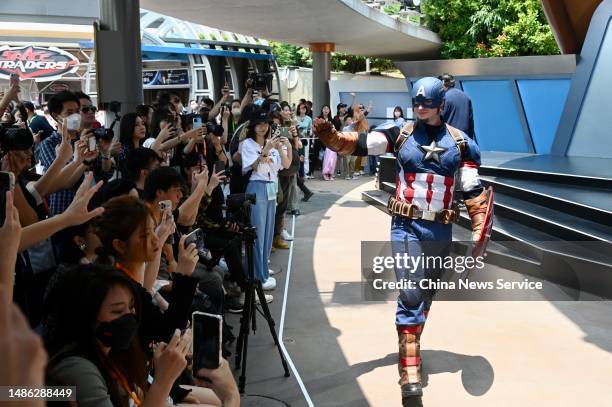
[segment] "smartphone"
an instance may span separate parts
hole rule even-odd
[[[0,227],[4,225],[5,218],[6,214],[6,191],[13,191],[15,186],[15,177],[13,173],[9,171],[0,171]]]
[[[172,206],[172,201],[170,200],[163,200],[165,201],[160,201],[158,204],[161,211],[163,212],[167,210],[169,207],[171,210]]]
[[[73,114],[65,118],[65,121],[66,129],[70,131],[78,131],[80,127],[80,115],[78,114]]]
[[[218,173],[224,171],[225,171],[225,163],[222,161],[216,161],[214,164],[214,173]]]
[[[193,376],[198,377],[199,370],[203,368],[210,369],[216,369],[220,366],[222,355],[221,351],[222,329],[222,322],[223,320],[221,315],[211,314],[197,311],[192,314],[193,346]]]
[[[202,126],[202,118],[199,116],[198,116],[193,119],[193,123],[192,128],[194,129],[201,128]]]
[[[195,229],[186,236],[184,243],[185,248],[186,248],[192,243],[196,244],[196,247],[201,231],[200,227]]]
[[[91,152],[96,151],[97,144],[95,136],[90,136],[88,139],[88,150]]]

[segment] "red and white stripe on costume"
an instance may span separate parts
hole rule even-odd
[[[478,173],[478,164],[473,161],[462,161],[459,170],[459,174],[460,186],[462,191],[471,191],[481,187],[481,185]]]
[[[443,209],[450,209],[453,201],[454,185],[454,178],[430,173],[404,173],[403,168],[396,177],[396,199],[402,200],[415,205],[420,209],[424,210],[439,211]]]

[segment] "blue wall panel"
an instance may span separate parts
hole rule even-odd
[[[373,108],[368,117],[368,121],[369,125],[377,125],[392,119],[392,115],[387,112],[389,108],[393,109],[396,106],[401,106],[404,112],[404,117],[411,117],[411,102],[411,95],[407,92],[355,92],[355,99],[357,103],[362,103],[366,108],[371,100]],[[339,92],[340,101],[350,106],[352,99],[350,92]],[[332,106],[332,114],[336,114],[336,107]]]
[[[551,153],[551,149],[557,129],[565,104],[571,83],[570,79],[547,79],[543,80],[517,80],[522,101],[527,118],[536,153],[541,154],[547,154]]]
[[[481,151],[530,152],[521,123],[519,110],[512,89],[511,81],[505,80],[494,80],[488,81],[483,80],[479,81],[462,81],[463,87],[472,100],[474,112],[476,137]]]
[[[612,158],[612,134],[609,123],[612,110],[612,88],[610,78],[612,70],[612,29],[608,25],[596,60],[576,122],[575,128],[567,152],[567,156],[578,156],[608,158]]]

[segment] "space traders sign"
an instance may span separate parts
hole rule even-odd
[[[79,60],[71,54],[55,47],[46,47],[30,46],[18,47],[2,46],[0,49],[0,78],[9,79],[11,74],[18,74],[21,80],[30,79],[38,82],[43,81],[50,81],[58,79],[68,73],[73,73],[79,68]]]

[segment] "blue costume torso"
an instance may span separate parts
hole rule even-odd
[[[398,173],[402,168],[405,173],[431,173],[441,175],[447,177],[454,177],[461,161],[460,154],[455,141],[446,128],[440,128],[440,132],[432,139],[424,128],[424,126],[417,126],[414,131],[412,136],[404,143],[397,155],[397,167]],[[439,153],[440,163],[434,160],[430,160],[424,161],[425,153],[421,148],[422,145],[430,145],[434,140],[439,148],[444,148],[446,151]]]

